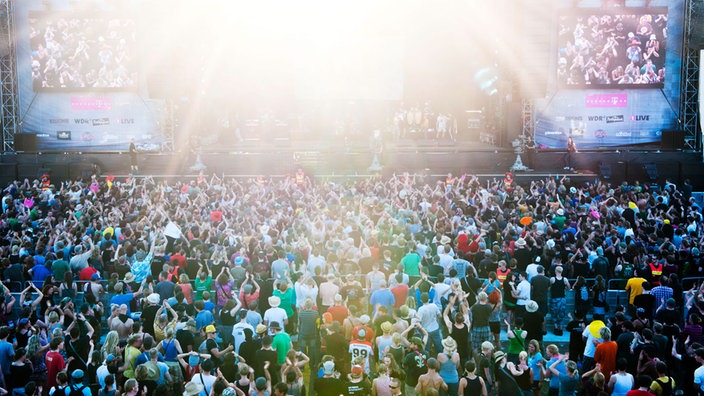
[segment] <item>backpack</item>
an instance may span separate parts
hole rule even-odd
[[[589,299],[589,291],[585,284],[584,286],[583,285],[580,289],[580,297],[582,301],[588,301]]]
[[[663,396],[670,396],[673,394],[672,383],[673,380],[672,377],[668,377],[668,381],[666,382],[662,381],[658,378],[657,378],[653,381],[657,382],[660,386],[661,390],[662,390],[660,395]]]
[[[208,351],[207,344],[208,339],[206,337],[206,339],[202,341],[198,348],[199,353],[205,354],[209,354],[210,352]]]
[[[83,388],[84,389],[88,387],[87,385],[83,385],[79,388],[77,388],[76,389],[75,384],[73,384],[68,387],[70,387],[70,391],[68,395],[69,396],[84,396],[83,392]]]

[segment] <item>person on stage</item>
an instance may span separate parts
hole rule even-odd
[[[137,151],[134,138],[133,137],[130,141],[129,150],[130,157],[131,171],[133,172],[137,172],[139,171],[138,167],[137,156]]]
[[[567,151],[564,157],[565,166],[564,169],[567,170],[574,170],[574,166],[572,154],[578,152],[576,144],[574,141],[572,136],[569,136],[567,142]]]

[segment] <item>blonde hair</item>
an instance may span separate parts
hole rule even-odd
[[[180,276],[179,274],[179,283],[184,284],[190,283],[190,280],[188,275],[184,273],[183,272]]]
[[[485,302],[488,300],[488,296],[485,292],[481,291],[483,292],[478,293],[477,298],[480,302]]]
[[[546,351],[550,353],[551,357],[553,355],[559,354],[559,349],[556,344],[551,344],[546,347]]]
[[[597,372],[594,376],[594,384],[599,388],[603,388],[605,383],[605,377],[603,373],[599,372]]]
[[[525,351],[521,351],[518,356],[519,361],[523,360],[527,360],[528,356],[528,353]]]
[[[488,341],[484,341],[481,345],[482,352],[483,351],[487,351],[495,349],[492,343]]]

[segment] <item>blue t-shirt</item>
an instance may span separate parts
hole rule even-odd
[[[559,377],[553,374],[550,378],[549,387],[555,389],[560,389],[560,378],[567,375],[565,363],[561,362],[555,367],[560,373],[560,377]],[[550,359],[546,366],[549,367],[557,360],[559,359],[559,355]]]
[[[204,327],[213,323],[214,321],[214,317],[211,311],[205,310],[198,312],[195,319],[196,323],[196,329],[199,331]]]
[[[387,307],[387,312],[393,312],[395,302],[395,298],[393,294],[390,290],[386,289],[381,289],[373,292],[370,299],[370,304],[373,308],[373,313],[377,312],[376,311],[376,305],[380,304]]]
[[[13,361],[14,353],[14,349],[12,344],[6,341],[0,341],[0,364],[3,372],[6,376],[10,375],[10,367]]]
[[[122,294],[113,296],[110,301],[111,305],[114,304],[120,305],[125,304],[127,305],[127,310],[126,315],[130,315],[130,303],[133,299],[135,294],[131,293],[126,293],[128,294]]]

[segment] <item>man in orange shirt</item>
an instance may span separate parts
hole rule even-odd
[[[603,327],[600,331],[600,335],[603,342],[597,345],[594,357],[595,362],[601,366],[601,371],[605,377],[605,382],[608,383],[612,372],[616,370],[616,358],[618,347],[617,343],[611,340],[611,330],[607,327]]]

